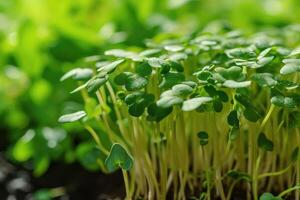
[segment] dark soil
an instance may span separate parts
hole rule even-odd
[[[14,166],[3,159],[3,155],[0,155],[0,200],[12,199],[20,200],[27,199],[31,199],[33,192],[42,189],[64,187],[66,192],[66,194],[56,199],[84,200],[119,199],[123,199],[123,193],[124,195],[123,187],[122,174],[117,172],[117,173],[106,175],[100,172],[88,172],[77,163],[66,165],[68,164],[55,163],[50,167],[46,174],[40,177],[33,177],[30,171],[26,170],[19,166]]]

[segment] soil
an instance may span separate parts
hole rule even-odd
[[[58,199],[86,200],[123,199],[124,194],[123,185],[122,174],[117,172],[113,174],[107,175],[100,172],[88,172],[77,163],[71,164],[54,163],[49,169],[46,174],[40,177],[33,177],[30,171],[26,170],[20,166],[14,166],[3,159],[3,155],[0,155],[0,200],[11,199],[17,200],[30,199],[33,192],[42,189],[64,187],[66,192],[67,193]]]

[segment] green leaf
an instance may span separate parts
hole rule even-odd
[[[230,126],[229,133],[228,132],[229,139],[230,141],[234,141],[238,136],[240,132],[239,129],[239,127],[237,126],[232,126],[231,128]]]
[[[152,58],[148,58],[147,61],[150,66],[156,68],[160,68],[164,62],[162,62],[164,61],[160,59],[155,57],[150,57]]]
[[[125,85],[128,79],[128,77],[132,76],[134,74],[130,72],[123,72],[119,74],[114,78],[114,82],[118,85]]]
[[[130,115],[137,117],[141,116],[143,113],[146,107],[151,104],[154,100],[154,96],[152,94],[148,94],[141,92],[135,92],[131,94],[130,94],[125,97],[125,101],[126,103],[129,107],[128,112],[129,110]]]
[[[229,58],[242,58],[246,59],[256,57],[256,54],[252,49],[248,48],[236,48],[234,49],[226,50],[225,53]]]
[[[260,196],[259,200],[282,200],[282,198],[274,196],[273,194],[269,193],[264,193]]]
[[[142,115],[144,113],[145,107],[142,103],[135,103],[137,104],[130,105],[128,109],[128,111],[131,116],[138,117]]]
[[[25,134],[24,136],[23,136],[17,141],[12,150],[12,155],[14,159],[20,162],[22,162],[26,161],[31,158],[34,154],[34,151],[32,141],[36,134],[34,130],[28,130]]]
[[[227,123],[231,126],[239,127],[239,121],[238,117],[237,112],[236,110],[233,110],[228,114],[227,119]]]
[[[271,57],[265,57],[258,59],[257,63],[258,65],[259,66],[255,68],[257,68],[262,67],[266,65],[271,62],[274,58],[274,56],[269,56]]]
[[[148,79],[144,77],[140,76],[137,74],[134,74],[130,75],[127,79],[127,80],[125,84],[125,88],[129,91],[139,90],[140,89],[145,87],[148,83]]]
[[[86,87],[89,93],[93,93],[97,91],[101,86],[105,84],[108,79],[108,76],[103,76],[105,77],[96,77],[87,82],[87,83]]]
[[[245,118],[248,120],[252,122],[257,122],[261,117],[260,113],[259,113],[254,109],[250,108],[246,108],[243,113]]]
[[[209,71],[202,71],[198,73],[197,74],[197,78],[201,81],[206,82],[211,76],[212,78],[212,73]]]
[[[200,140],[200,145],[204,146],[208,144],[208,137],[209,139],[208,133],[204,131],[201,131],[197,133],[197,135]]]
[[[214,100],[213,103],[213,107],[216,113],[217,112],[221,112],[223,108],[223,105],[221,101],[219,100]]]
[[[164,89],[168,89],[172,87],[177,84],[182,83],[180,82],[184,81],[184,75],[181,73],[170,72],[168,73],[163,75],[163,79],[159,86],[160,88]]]
[[[235,82],[237,81],[231,80],[226,80],[223,84],[223,86],[230,88],[240,88],[249,87],[251,85],[251,81]]]
[[[291,73],[300,72],[300,59],[284,59],[283,62],[284,63],[286,64],[281,68],[280,73],[284,75],[291,74]]]
[[[137,74],[143,77],[151,75],[152,71],[152,67],[147,63],[143,62],[145,63],[141,63],[137,64],[135,70]]]
[[[183,102],[183,99],[179,97],[173,96],[164,96],[162,97],[158,100],[156,104],[157,104],[158,107],[165,108],[171,107],[175,105],[180,104]]]
[[[240,80],[243,76],[242,72],[242,68],[241,67],[233,66],[232,67],[225,69],[227,68],[219,67],[215,68],[215,71],[221,75],[224,79],[229,80]]]
[[[139,55],[143,57],[144,55],[146,57],[157,54],[163,50],[160,49],[149,49],[145,50],[139,53]]]
[[[268,86],[271,87],[277,85],[277,80],[275,80],[272,74],[268,73],[258,73],[253,75],[252,75],[251,79],[256,82],[259,86],[264,87]]]
[[[113,56],[119,58],[131,58],[135,56],[136,54],[132,52],[121,49],[113,49],[105,51],[105,53],[104,54],[108,56]]]
[[[228,176],[236,180],[244,180],[248,182],[251,182],[251,176],[246,173],[234,170],[231,170],[227,172],[227,176]]]
[[[102,76],[104,76],[113,72],[117,67],[119,65],[123,62],[125,61],[122,59],[120,60],[118,60],[110,63],[101,67],[96,71],[100,72],[97,74],[101,77]]]
[[[223,102],[227,102],[229,100],[228,96],[225,92],[221,91],[217,91],[217,95],[219,99]]]
[[[133,165],[133,159],[132,157],[122,145],[117,143],[114,143],[112,146],[109,154],[105,161],[105,164],[109,172],[113,172],[118,169],[120,168],[127,171],[131,169]]]
[[[268,139],[264,133],[260,133],[258,137],[257,141],[259,148],[260,148],[266,151],[273,151],[274,146],[272,141]]]
[[[60,81],[63,81],[69,78],[72,78],[76,80],[85,80],[91,78],[93,74],[93,70],[92,69],[84,68],[75,68],[77,69],[73,69],[61,77]]]
[[[204,104],[213,100],[211,97],[197,97],[195,98],[189,99],[183,102],[182,109],[184,111],[190,111],[194,110],[203,104]]]
[[[83,111],[79,111],[78,112],[67,114],[62,116],[57,120],[61,123],[64,123],[77,121],[81,119],[86,116],[86,113]]]
[[[173,108],[171,107],[165,108],[159,107],[155,104],[157,103],[153,103],[149,105],[147,109],[148,114],[147,119],[149,121],[154,121],[158,122],[165,118],[167,116],[172,112]]]
[[[172,93],[175,95],[182,96],[186,96],[192,93],[193,92],[193,88],[190,86],[186,84],[176,84],[178,85],[174,85],[172,88]]]
[[[271,98],[271,103],[279,107],[292,108],[296,108],[297,106],[297,105],[294,99],[290,97],[279,96],[275,96]]]
[[[181,51],[185,48],[183,46],[179,45],[167,45],[163,47],[165,48],[164,49],[168,51],[175,52]]]

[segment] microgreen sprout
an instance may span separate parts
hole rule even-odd
[[[293,186],[300,183],[300,161],[299,157],[300,135],[299,107],[300,103],[299,75],[300,67],[300,52],[297,48],[293,49],[298,43],[286,47],[287,35],[284,28],[281,34],[261,33],[261,38],[256,35],[246,37],[241,34],[223,33],[200,33],[196,36],[151,42],[150,48],[131,51],[124,49],[114,49],[106,51],[100,60],[88,63],[82,62],[87,67],[74,69],[62,77],[63,82],[69,78],[77,80],[79,85],[73,92],[81,92],[85,105],[85,110],[62,116],[59,122],[72,122],[81,119],[83,125],[95,140],[95,145],[107,156],[106,160],[99,158],[99,164],[103,171],[111,172],[120,168],[123,172],[126,190],[126,198],[166,199],[170,192],[174,199],[184,199],[199,191],[203,199],[211,199],[218,196],[223,200],[232,199],[233,192],[238,182],[240,188],[247,191],[247,199],[262,200],[281,199],[286,193],[275,196],[270,193],[260,194],[266,191],[275,190],[294,192],[295,199],[300,200],[299,187]],[[104,130],[109,141],[101,141],[98,131],[99,128]],[[97,115],[90,110],[98,110]],[[90,104],[96,100],[99,104]],[[274,188],[278,182],[283,183]]]

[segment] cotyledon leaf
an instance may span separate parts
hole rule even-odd
[[[118,60],[110,63],[101,67],[97,70],[100,73],[97,75],[101,76],[105,76],[105,75],[110,73],[114,71],[118,65],[120,65],[123,61],[124,63],[124,59],[120,59],[122,60]]]
[[[122,145],[118,143],[114,143],[112,146],[109,154],[105,161],[105,165],[108,171],[111,172],[112,172],[120,168],[127,171],[131,169],[133,165],[133,159],[131,155],[128,152]]]
[[[194,98],[184,101],[182,106],[182,110],[185,111],[190,111],[195,109],[202,105],[202,104],[212,101],[212,98],[210,97],[197,97],[195,98]]]
[[[232,80],[226,80],[223,84],[223,86],[230,88],[242,88],[249,87],[251,85],[251,81],[245,81],[239,82]]]
[[[73,113],[72,113],[61,116],[58,120],[60,123],[65,123],[77,121],[81,119],[86,116],[86,115],[85,111],[78,111]]]
[[[76,80],[85,80],[89,78],[93,75],[93,70],[88,68],[77,68],[73,69],[65,74],[61,77],[60,81],[63,81],[69,78],[72,78]]]

